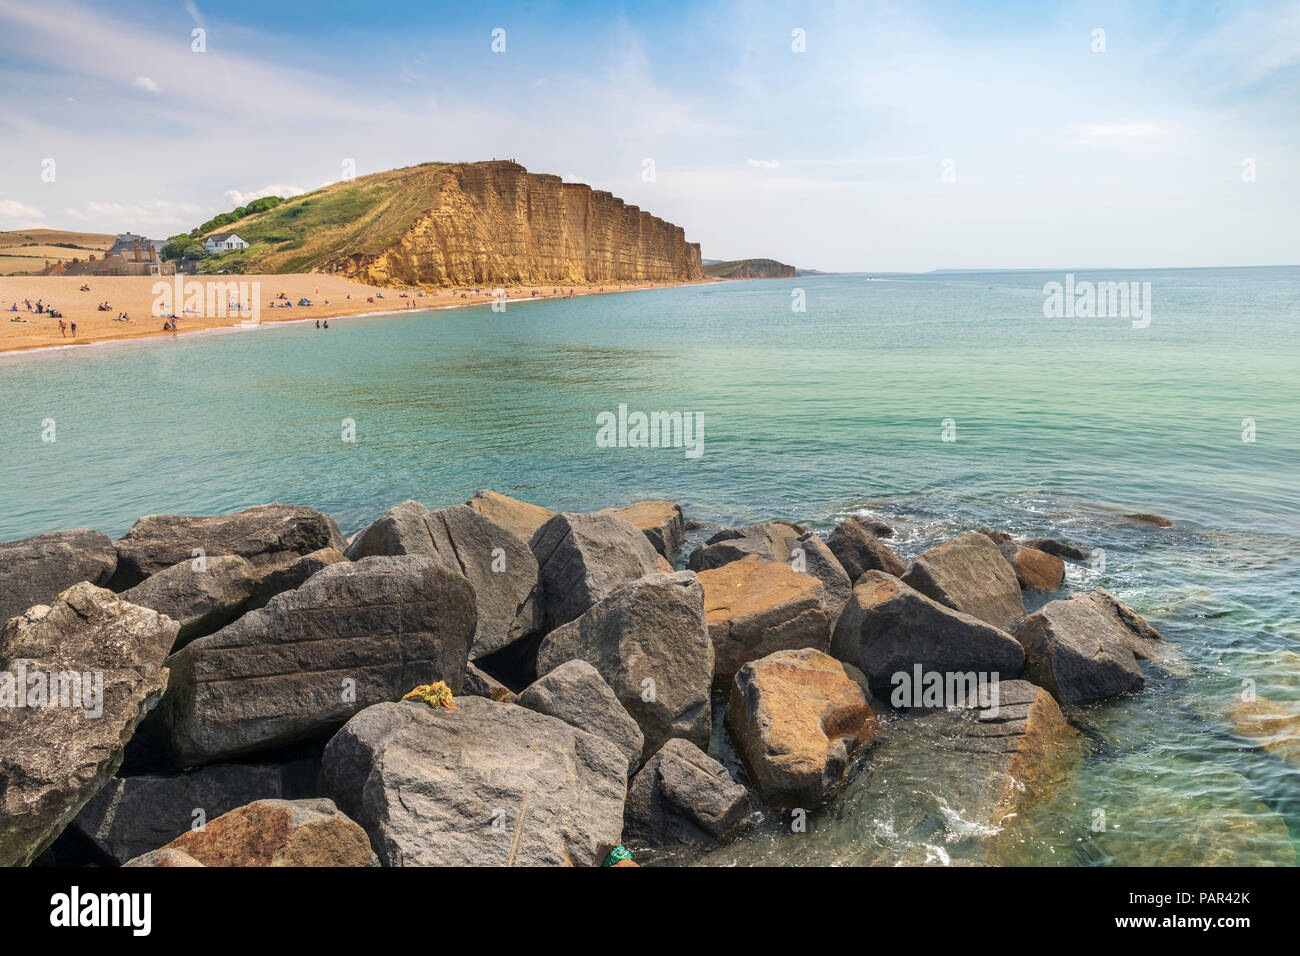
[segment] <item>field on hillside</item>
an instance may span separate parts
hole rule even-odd
[[[85,259],[89,254],[102,252],[111,247],[115,239],[114,235],[47,229],[32,229],[0,232],[0,275],[43,270],[47,260],[70,260],[75,257]]]
[[[420,215],[437,204],[439,175],[448,163],[428,163],[336,183],[287,201],[269,211],[250,216],[222,227],[220,232],[234,232],[251,244],[247,249],[218,256],[204,262],[206,271],[278,273],[302,273],[317,269],[341,257],[355,253],[376,252],[403,235]]]

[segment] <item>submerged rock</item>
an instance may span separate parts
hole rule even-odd
[[[1015,571],[994,542],[982,533],[969,533],[931,549],[918,556],[901,580],[921,593],[950,608],[975,617],[1004,631],[1010,631],[1026,612]]]
[[[51,603],[65,590],[83,581],[102,586],[112,578],[117,562],[117,552],[108,536],[86,528],[45,533],[19,540],[0,542],[0,625],[34,605]]]
[[[595,668],[588,661],[575,659],[562,663],[519,693],[514,702],[521,706],[562,720],[570,725],[608,740],[621,750],[628,758],[628,777],[632,775],[641,762],[644,737],[639,727]]]
[[[889,547],[878,540],[878,535],[872,531],[873,524],[852,515],[841,521],[828,537],[826,543],[848,575],[855,584],[866,572],[874,570],[900,577],[906,572],[906,567],[901,560]]]
[[[1120,517],[1135,523],[1154,527],[1165,528],[1172,527],[1172,521],[1162,516],[1149,513],[1133,513],[1129,514],[1122,514]]]
[[[514,705],[470,697],[459,700],[457,710],[437,709],[412,702],[376,704],[353,717],[327,745],[322,761],[321,787],[366,829],[382,863],[391,866],[599,865],[620,842],[627,776],[627,758],[615,745],[555,718]]]
[[[1253,741],[1270,753],[1300,769],[1300,704],[1284,704],[1260,698],[1252,701],[1237,700],[1228,712],[1234,730],[1238,735]]]
[[[365,831],[341,812],[331,800],[318,798],[299,800],[259,800],[228,812],[208,822],[203,829],[186,832],[158,850],[129,862],[127,866],[187,866],[196,865],[214,867],[363,867],[375,865],[376,861]]]
[[[746,789],[734,781],[726,768],[688,741],[675,737],[646,762],[630,783],[624,814],[624,841],[653,846],[685,845],[711,842],[725,835],[739,824],[750,810],[750,799]]]
[[[108,591],[83,581],[67,589],[48,605],[37,605],[0,627],[0,807],[0,866],[28,866],[62,831],[119,768],[125,747],[139,723],[165,689],[168,675],[162,664],[176,637],[177,623],[164,616],[127,602]]]
[[[122,594],[124,600],[165,614],[179,623],[178,643],[182,645],[198,637],[216,630],[237,617],[254,592],[258,577],[251,563],[236,555],[220,555],[200,560],[188,559],[156,573]]]
[[[768,804],[808,808],[820,803],[843,778],[851,755],[860,745],[871,745],[878,731],[866,677],[856,668],[812,649],[778,651],[746,664],[736,673],[725,718],[758,792]]]
[[[669,560],[680,551],[685,541],[685,521],[681,506],[675,503],[658,501],[644,501],[620,508],[604,509],[597,514],[607,514],[623,520],[642,530],[656,551]]]
[[[707,746],[711,728],[710,689],[715,669],[714,650],[705,623],[705,590],[691,571],[668,574],[653,573],[613,593],[574,621],[546,635],[537,651],[537,671],[547,673],[569,660],[583,660],[592,664],[639,726],[644,736],[643,758],[652,755],[671,737],[683,737],[701,746]]]
[[[970,615],[953,610],[928,597],[893,576],[877,571],[869,571],[859,580],[837,626],[830,648],[831,655],[864,671],[872,687],[883,689],[892,686],[896,674],[910,675],[918,664],[926,672],[995,674],[1004,680],[1018,676],[1024,667],[1025,654],[1015,637]]]
[[[631,524],[609,515],[564,513],[553,517],[535,533],[529,544],[539,564],[540,597],[545,627],[556,628],[573,620],[620,588],[646,575],[658,571],[657,553],[643,534]]]
[[[332,565],[312,577],[299,589],[277,596],[263,609],[249,613],[213,635],[196,640],[167,659],[172,673],[171,687],[151,722],[157,721],[172,755],[184,767],[328,734],[358,711],[373,703],[398,698],[415,686],[441,680],[459,693],[476,620],[473,589],[464,578],[425,556],[368,557],[357,562]]]
[[[514,534],[524,542],[529,542],[536,531],[557,514],[551,510],[487,490],[480,490],[466,503],[470,508]]]
[[[698,574],[703,587],[705,619],[715,655],[714,678],[719,685],[727,684],[745,663],[779,650],[810,648],[824,650],[829,642],[830,628],[823,587],[816,578],[793,571],[787,564],[749,557]]]
[[[195,550],[209,557],[233,553],[245,558],[257,567],[281,563],[289,554],[306,555],[324,548],[345,551],[346,543],[333,519],[309,507],[270,504],[226,515],[208,517],[165,515],[153,515],[139,518],[123,538],[115,542],[119,562],[112,584],[117,589],[130,588],[150,575],[183,561],[197,557]]]

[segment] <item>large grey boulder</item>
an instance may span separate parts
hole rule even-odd
[[[798,562],[792,566],[818,579],[823,584],[823,598],[832,630],[852,594],[852,580],[829,547],[815,532],[810,531],[801,535],[795,540],[790,560]]]
[[[879,571],[869,571],[859,580],[837,626],[830,647],[831,655],[864,671],[873,688],[889,688],[896,673],[911,675],[918,664],[925,672],[998,674],[1002,680],[1018,676],[1026,663],[1023,649],[1013,636],[970,615],[955,611],[929,598],[892,576]]]
[[[122,594],[123,599],[166,615],[179,623],[178,642],[183,645],[195,638],[219,629],[237,616],[255,591],[258,575],[250,562],[237,555],[219,555],[211,558],[188,559],[156,573]]]
[[[538,563],[544,624],[552,629],[568,623],[623,586],[658,570],[657,553],[638,528],[611,515],[560,513],[541,526],[529,543]]]
[[[1025,650],[1025,678],[1047,690],[1062,704],[1080,704],[1142,689],[1144,676],[1133,649],[1133,634],[1109,608],[1085,595],[1074,595],[1067,599],[1051,601],[1020,624],[1014,634]]]
[[[83,580],[96,585],[104,585],[112,578],[117,562],[116,550],[107,535],[85,528],[54,531],[15,541],[0,542],[0,625],[34,605],[51,603],[61,592]]]
[[[303,555],[290,552],[272,562],[255,568],[256,579],[253,594],[245,606],[245,610],[252,610],[264,607],[269,600],[276,595],[299,587],[311,576],[327,567],[348,560],[342,552],[331,546]]]
[[[574,621],[549,633],[542,641],[537,654],[537,670],[543,674],[570,660],[584,660],[594,666],[639,726],[645,738],[643,757],[652,755],[671,737],[683,737],[706,747],[711,729],[710,688],[714,672],[714,652],[704,620],[704,591],[693,572],[653,573],[613,593]]]
[[[901,577],[906,572],[906,567],[900,558],[886,545],[879,541],[873,529],[880,530],[876,524],[865,521],[855,516],[848,516],[828,536],[826,543],[854,584],[867,572],[874,570]]]
[[[378,702],[397,699],[418,685],[443,680],[458,694],[476,621],[473,589],[464,578],[426,556],[370,557],[325,568],[296,590],[282,594],[214,634],[196,640],[167,659],[173,682],[154,720],[180,766],[190,766],[328,734],[361,709]]]
[[[347,558],[354,561],[370,556],[391,556],[411,554],[422,555],[435,555],[436,551],[428,525],[429,509],[422,504],[413,500],[406,500],[392,507],[368,526],[353,536],[344,553]]]
[[[1096,586],[1086,597],[1092,601],[1102,610],[1119,623],[1128,633],[1130,646],[1137,658],[1149,660],[1162,660],[1167,652],[1163,636],[1139,614],[1127,604],[1105,588]]]
[[[573,726],[613,742],[627,757],[629,778],[640,764],[644,741],[640,728],[596,669],[587,661],[575,659],[562,663],[519,693],[514,702],[523,707],[560,719]]]
[[[1005,631],[1010,631],[1026,612],[1015,569],[992,540],[984,534],[972,532],[932,548],[917,557],[902,579],[911,587],[946,606],[977,618]]]
[[[391,866],[599,865],[620,842],[628,760],[613,743],[554,718],[508,703],[467,696],[454,711],[414,702],[376,704],[353,717],[327,745],[322,760],[321,789],[365,828],[382,863]]]
[[[624,814],[624,841],[654,846],[686,845],[711,842],[725,835],[742,821],[751,808],[748,792],[730,776],[726,768],[689,741],[674,737],[642,766],[630,784]]]
[[[122,764],[123,750],[143,717],[163,693],[168,677],[162,664],[176,637],[177,623],[153,611],[133,605],[84,581],[67,589],[48,605],[37,605],[0,627],[0,866],[27,865],[40,855]]]
[[[256,568],[281,562],[290,554],[306,555],[323,548],[345,549],[346,543],[333,519],[309,507],[270,504],[230,514],[210,517],[165,515],[153,515],[140,518],[122,538],[115,542],[119,563],[112,585],[119,590],[133,586],[148,576],[196,555],[195,550],[209,557],[225,554],[235,554],[248,559]]]
[[[164,845],[184,833],[241,806],[259,799],[290,799],[311,796],[315,786],[315,763],[306,760],[284,765],[225,764],[205,767],[190,772],[170,774],[149,774],[113,778],[89,801],[72,823],[72,829],[120,864]]]

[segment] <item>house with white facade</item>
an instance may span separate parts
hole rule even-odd
[[[210,254],[215,254],[248,248],[249,243],[232,232],[212,234],[204,242],[205,250]]]

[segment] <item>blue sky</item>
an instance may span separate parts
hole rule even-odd
[[[1300,263],[1300,2],[1227,4],[833,3],[474,4],[404,3],[160,3],[0,0],[0,229],[36,226],[169,236],[262,192],[308,190],[338,179],[348,159],[361,174],[423,161],[505,158],[603,188],[684,227],[709,258],[768,256],[814,269],[879,271],[945,268],[1071,268]],[[206,51],[191,50],[195,28],[206,30]],[[491,51],[495,28],[505,29],[505,52]],[[794,30],[803,30],[805,51],[793,50]]]

